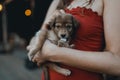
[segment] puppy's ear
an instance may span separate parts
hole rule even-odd
[[[77,20],[78,19],[75,19],[72,15],[72,19],[73,29],[72,38],[74,38],[76,33],[77,28],[81,25],[80,24]]]
[[[55,28],[55,24],[56,18],[55,18],[51,20],[49,24],[50,24],[50,29],[51,29]]]
[[[81,25],[80,24],[72,15],[72,20],[74,28],[78,29],[77,28]]]

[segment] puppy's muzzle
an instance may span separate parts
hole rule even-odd
[[[68,38],[66,34],[61,34],[60,36],[60,40],[65,42],[68,41]]]
[[[66,34],[61,34],[61,38],[66,38]]]

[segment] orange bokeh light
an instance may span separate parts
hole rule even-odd
[[[32,13],[30,9],[26,9],[25,11],[25,15],[28,16],[30,16]]]
[[[0,11],[4,10],[3,9],[3,7],[1,3],[0,5]]]

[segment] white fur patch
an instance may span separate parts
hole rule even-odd
[[[67,40],[68,39],[62,38],[59,40],[66,42]]]

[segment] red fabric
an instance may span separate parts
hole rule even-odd
[[[103,21],[102,16],[100,16],[95,12],[94,12],[90,9],[83,8],[77,7],[78,8],[74,8],[71,10],[65,9],[66,13],[69,13],[73,15],[80,23],[80,25],[77,30],[75,38],[72,41],[72,43],[75,44],[75,49],[87,51],[102,51],[104,47],[104,38]],[[103,80],[101,75],[96,73],[90,72],[83,70],[67,66],[64,66],[67,68],[71,70],[72,72],[72,74],[70,76],[66,77],[52,70],[49,71],[50,75],[50,80]],[[42,80],[44,80],[43,78]]]

